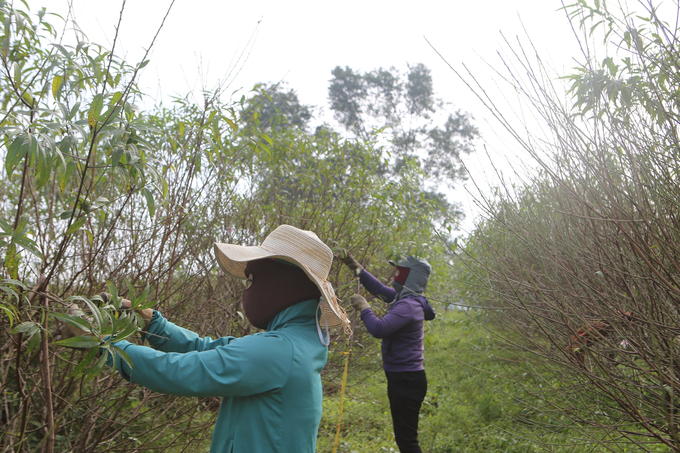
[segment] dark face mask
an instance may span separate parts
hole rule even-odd
[[[409,274],[410,270],[409,268],[400,266],[396,266],[396,273],[394,277],[394,281],[398,282],[399,284],[404,285],[407,278]]]
[[[245,269],[245,273],[251,281],[250,285],[242,294],[242,299],[245,315],[253,326],[262,329],[266,329],[271,320],[279,313],[285,309],[300,302],[311,299],[319,298],[321,294],[319,289],[299,267],[278,262],[268,258],[248,262]]]

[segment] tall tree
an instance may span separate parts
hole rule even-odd
[[[431,72],[424,64],[408,65],[408,72],[402,73],[393,67],[389,69],[382,68],[362,73],[349,67],[333,69],[329,89],[329,99],[335,119],[351,134],[367,141],[375,130],[384,130],[388,135],[388,149],[393,159],[390,171],[395,174],[402,172],[407,161],[415,162],[432,182],[451,185],[467,176],[460,157],[474,151],[474,141],[479,135],[470,115],[459,110],[453,113],[446,114],[444,101],[435,96]]]
[[[312,107],[301,104],[297,94],[294,90],[288,89],[282,84],[264,84],[257,84],[253,91],[257,94],[247,99],[243,116],[246,122],[258,124],[261,129],[266,130],[275,129],[279,130],[292,127],[296,127],[306,130],[312,115]]]

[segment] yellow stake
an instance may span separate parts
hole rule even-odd
[[[346,355],[343,376],[341,383],[341,388],[340,403],[336,435],[335,437],[333,453],[337,453],[342,416],[344,405],[344,398],[349,360],[351,355],[352,349],[354,331],[356,320],[356,310],[353,316],[351,334],[349,340],[349,352],[341,352],[341,354]],[[360,281],[357,276],[357,294],[360,294]]]
[[[347,375],[349,359],[352,351],[351,346],[348,352],[341,352],[341,354],[345,354],[346,357],[341,388],[340,405],[339,412],[337,429],[335,438],[334,445],[333,453],[336,453],[338,447],[341,424],[342,415],[344,406],[344,399],[345,387]]]

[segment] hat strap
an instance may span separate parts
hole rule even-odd
[[[328,347],[330,343],[330,337],[327,320],[326,321],[325,313],[321,310],[321,315],[324,321],[326,333],[326,338],[324,341],[322,330],[319,321],[320,315],[319,317],[318,312],[321,307],[321,303],[325,303],[325,299],[323,296],[320,298],[320,302],[317,306],[317,312],[315,317],[316,321],[317,332],[320,340],[321,344]]]

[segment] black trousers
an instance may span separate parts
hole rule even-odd
[[[388,394],[393,424],[395,439],[401,453],[422,453],[418,441],[418,425],[420,408],[427,391],[427,378],[424,370],[422,371],[398,372],[391,372],[385,371],[388,387]]]

